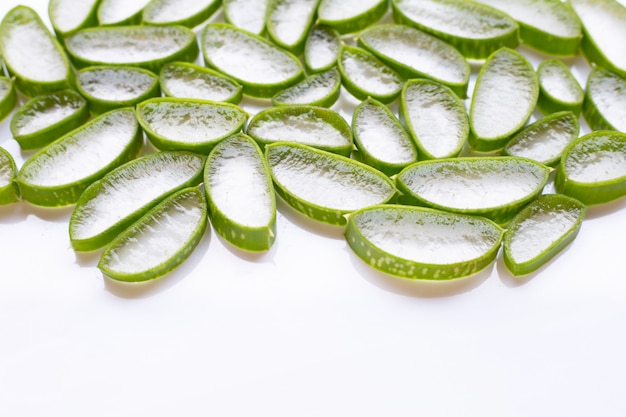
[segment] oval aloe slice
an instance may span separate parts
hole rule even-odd
[[[263,33],[265,29],[265,21],[269,0],[222,0],[224,18],[226,22],[254,34],[259,35]]]
[[[54,30],[60,40],[81,29],[98,25],[97,12],[100,0],[50,0],[48,7],[48,14]]]
[[[539,195],[548,181],[550,170],[544,165],[528,159],[515,157],[471,157],[463,158],[443,159],[419,162],[404,169],[396,178],[396,185],[408,203],[427,206],[453,212],[484,216],[502,224],[508,222],[519,209]]]
[[[238,134],[225,139],[214,147],[207,159],[204,174],[204,185],[208,202],[210,219],[216,233],[234,246],[244,250],[256,252],[269,250],[275,240],[276,232],[276,202],[269,168],[262,152],[253,139],[243,134]]]
[[[178,190],[199,184],[202,180],[205,157],[187,152],[158,152],[128,162],[112,171],[86,189],[78,201],[70,217],[69,233],[72,246],[77,251],[92,251],[107,245],[124,230],[167,196]]]
[[[354,140],[358,150],[355,158],[375,168],[388,175],[396,174],[405,167],[417,161],[418,153],[411,138],[394,115],[384,104],[373,99],[369,98],[357,106],[353,112],[352,125]]]
[[[111,26],[115,25],[119,26],[126,25],[139,24],[141,21],[142,11],[144,8],[151,0],[101,0],[97,13],[99,24],[103,26]]]
[[[221,5],[221,0],[152,0],[146,5],[142,11],[142,21],[144,24],[159,25],[179,25],[194,28],[210,18],[217,10]]]
[[[470,118],[471,134],[469,140],[471,147],[478,151],[493,151],[504,147],[509,138],[523,127],[535,109],[539,93],[538,81],[534,69],[527,59],[515,51],[507,48],[502,48],[490,56],[479,72],[476,82],[470,108]]]
[[[24,150],[36,149],[47,145],[68,132],[82,125],[88,120],[90,115],[87,101],[79,94],[71,90],[61,90],[54,92],[34,97],[18,108],[11,120],[10,128],[14,138]]]
[[[592,130],[614,130],[626,132],[626,78],[620,76],[610,71],[599,68],[594,68],[589,74],[585,91],[585,97],[583,103],[583,115]]]
[[[332,27],[342,34],[358,32],[382,19],[388,9],[388,0],[321,0],[318,9],[318,23],[327,26]]]
[[[158,77],[150,71],[144,69],[133,67],[95,66],[80,70],[77,77],[77,90],[88,100],[91,113],[96,114],[101,114],[117,108],[133,106],[149,98],[161,96]]]
[[[169,98],[154,98],[140,103],[137,107],[137,117],[143,129],[153,145],[157,148],[163,150],[185,150],[207,155],[217,142],[242,130],[247,118],[246,113],[239,107],[233,104],[213,102],[200,100]]]
[[[456,156],[460,153],[468,138],[470,129],[467,115],[464,103],[451,89],[437,82],[422,79],[408,80],[403,89],[400,102],[400,119],[404,124],[416,144],[421,158],[426,159],[447,158]]]
[[[565,151],[558,167],[555,183],[557,191],[577,199],[587,205],[594,205],[611,201],[626,195],[626,134],[621,132],[605,131],[599,131],[582,136],[568,146]]]
[[[7,117],[11,113],[15,107],[17,103],[17,93],[15,89],[13,80],[2,76],[0,76],[0,121]]]
[[[572,111],[576,116],[580,114],[584,97],[583,90],[566,65],[559,60],[553,59],[549,59],[542,62],[537,69],[538,80],[540,88],[540,92],[537,104],[538,109],[544,114],[548,114],[561,111]]]
[[[358,40],[359,44],[397,71],[402,76],[407,79],[416,78],[426,78],[434,80],[446,85],[462,98],[466,97],[467,90],[470,74],[470,68],[464,57],[453,47],[437,38],[417,29],[402,25],[377,25],[366,30],[360,35]]]
[[[392,0],[393,17],[396,22],[415,27],[447,42],[456,48],[466,57],[470,59],[484,59],[502,47],[514,48],[519,44],[518,35],[519,29],[517,23],[507,14],[491,7],[472,1],[446,0]]]
[[[213,101],[229,102],[237,105],[242,99],[242,86],[234,80],[208,68],[199,66],[191,63],[179,62],[165,64],[162,68],[159,77],[161,89],[166,96],[181,98],[199,99]]]
[[[19,200],[19,189],[16,181],[17,171],[16,165],[14,159],[8,151],[1,147],[0,148],[0,205],[10,204]]]
[[[243,86],[243,93],[255,97],[269,98],[278,92],[304,78],[303,69],[298,59],[293,55],[281,49],[263,38],[226,24],[214,23],[206,26],[201,35],[200,40],[205,61],[207,65],[232,78]]]
[[[145,26],[100,27],[83,29],[66,38],[65,45],[72,60],[78,68],[100,65],[133,66],[144,68],[157,73],[165,63],[176,61],[194,61],[198,54],[198,47],[195,33],[186,27],[178,26]]]
[[[281,106],[268,108],[257,113],[249,122],[246,131],[262,148],[271,143],[287,141],[307,145],[324,150],[348,156],[353,149],[353,140],[350,126],[340,114],[332,110],[320,107],[308,106]]]
[[[553,166],[557,164],[560,159],[563,152],[568,145],[579,137],[579,127],[578,118],[570,111],[554,113],[526,127],[518,133],[508,142],[503,151],[505,155],[515,156],[528,158],[536,161],[548,166]]]
[[[295,210],[314,220],[334,225],[346,225],[345,215],[361,208],[373,205],[387,203],[396,197],[396,190],[391,180],[380,172],[362,163],[342,156],[303,145],[284,143],[267,144],[265,150],[276,192]]]
[[[398,205],[380,205],[363,209],[353,213],[349,216],[345,234],[347,242],[356,255],[373,268],[394,276],[411,279],[447,280],[468,276],[480,271],[493,262],[496,257],[502,241],[503,231],[498,225],[484,218],[451,213],[424,208]]]
[[[271,0],[269,4],[266,17],[266,28],[269,38],[278,46],[297,55],[301,54],[303,50],[306,38],[315,18],[319,0]]]
[[[546,263],[572,242],[578,233],[586,212],[586,207],[581,202],[561,194],[551,194],[540,196],[519,212],[509,224],[503,238],[503,248],[504,260],[507,267],[516,276],[532,273]]]
[[[200,242],[207,228],[207,213],[206,200],[198,188],[187,188],[173,194],[147,213],[115,239],[100,257],[98,268],[108,277],[116,280],[130,282],[140,282],[155,279],[163,276],[182,264],[191,254]]]
[[[142,145],[142,135],[132,109],[122,109],[107,113],[60,138],[27,160],[19,171],[17,179],[23,199],[35,205],[53,207],[65,206],[76,203],[83,191],[92,183],[103,177],[106,173],[136,157]]]
[[[278,93],[272,97],[272,103],[274,106],[295,105],[306,105],[313,106],[330,107],[339,99],[342,82],[341,75],[337,69],[334,67],[326,71],[312,74],[302,81]]]
[[[72,75],[69,63],[63,49],[36,12],[31,8],[24,6],[17,6],[7,13],[0,24],[0,51],[9,74],[14,77],[17,89],[29,97],[69,87],[71,83]]]
[[[341,45],[341,39],[338,33],[335,29],[326,26],[316,25],[310,31],[305,42],[304,49],[304,62],[306,67],[309,72],[321,72],[329,69],[336,65]]]

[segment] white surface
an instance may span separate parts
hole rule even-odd
[[[76,255],[70,247],[67,230],[70,209],[42,210],[21,202],[0,210],[0,415],[9,417],[140,416],[483,416],[626,416],[626,337],[623,329],[626,316],[626,282],[623,261],[626,201],[591,209],[576,241],[559,257],[530,277],[514,280],[501,261],[474,277],[449,283],[404,282],[372,271],[352,254],[339,232],[305,222],[281,205],[276,246],[265,256],[246,256],[229,249],[214,233],[208,234],[189,261],[172,275],[147,286],[125,286],[105,280],[96,267],[95,255]],[[0,143],[22,164],[25,156],[10,135],[6,119],[0,126]],[[22,1],[45,14],[45,1]],[[1,17],[17,2],[0,1]],[[579,77],[585,74],[583,68],[573,71]]]

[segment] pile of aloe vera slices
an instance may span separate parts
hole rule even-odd
[[[29,204],[46,207],[72,207],[68,238],[75,251],[98,251],[103,275],[120,281],[139,282],[162,277],[185,261],[211,226],[224,243],[246,252],[270,251],[277,237],[277,200],[309,219],[343,229],[348,247],[367,264],[384,273],[407,279],[447,280],[469,276],[489,266],[500,254],[513,276],[536,272],[575,239],[589,207],[624,198],[626,187],[626,5],[616,0],[464,0],[289,0],[149,0],[129,3],[115,0],[50,0],[47,17],[24,5],[10,10],[0,22],[0,53],[6,72],[0,79],[0,116],[14,135],[0,142],[0,204]],[[589,70],[574,74],[568,64],[583,55]],[[2,144],[13,139],[22,153],[10,153]]]

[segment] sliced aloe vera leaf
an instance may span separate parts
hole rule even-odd
[[[503,255],[506,266],[516,276],[527,274],[536,270],[549,261],[572,242],[578,233],[586,213],[585,205],[573,198],[560,194],[549,194],[540,196],[520,211],[509,224],[503,238]]]
[[[585,119],[592,130],[614,130],[626,132],[626,78],[607,70],[597,67],[592,69],[588,77],[585,92],[585,97],[583,103],[583,114]]]
[[[305,42],[303,56],[305,67],[310,72],[322,72],[336,66],[341,45],[341,39],[339,33],[334,29],[326,26],[318,25],[314,25],[310,31]]]
[[[194,28],[207,20],[218,10],[221,5],[221,0],[152,0],[142,9],[142,21],[144,24],[159,25],[179,25]]]
[[[39,148],[49,144],[70,131],[84,124],[90,117],[88,102],[79,94],[72,90],[61,90],[34,97],[18,108],[11,120],[10,129],[14,138],[19,144],[22,149],[27,150]]]
[[[427,159],[446,158],[458,156],[468,139],[470,128],[464,103],[452,90],[444,85],[431,80],[419,79],[413,79],[406,82],[401,95],[400,106],[400,119],[415,142],[421,159]]]
[[[501,246],[503,231],[498,225],[485,218],[452,213],[425,208],[399,205],[377,205],[354,212],[349,216],[345,234],[347,242],[356,255],[373,268],[393,276],[410,279],[446,280],[464,277],[479,272],[494,261]]]
[[[245,132],[254,139],[262,148],[271,143],[278,142],[293,142],[348,156],[354,148],[352,134],[350,126],[340,114],[330,109],[312,106],[282,106],[268,108],[259,112],[251,118]]]
[[[388,10],[388,0],[321,0],[318,9],[318,24],[320,24],[332,27],[342,34],[352,33],[360,31],[382,19]]]
[[[254,34],[259,35],[263,33],[265,29],[265,19],[267,12],[269,0],[222,0],[224,18],[226,22]]]
[[[207,207],[205,198],[198,187],[182,189],[168,197],[138,220],[114,240],[101,255],[98,266],[104,275],[115,280],[130,282],[143,282],[161,277],[178,267],[191,255],[201,240],[207,228]]]
[[[18,173],[17,180],[23,199],[35,205],[51,207],[67,206],[76,203],[82,193],[89,185],[103,177],[106,173],[136,157],[142,145],[143,138],[132,109],[127,108],[113,111],[105,114],[68,133],[41,150],[26,161]]]
[[[313,74],[309,76],[302,81],[289,87],[273,96],[271,101],[274,106],[289,105],[305,105],[326,107],[330,107],[339,99],[342,82],[341,75],[335,67],[323,72]]]
[[[55,32],[60,40],[81,29],[98,25],[97,12],[100,0],[50,0],[48,6],[48,13],[50,21]]]
[[[155,73],[159,72],[161,67],[166,63],[176,61],[195,61],[199,51],[195,33],[186,27],[178,26],[143,26],[100,27],[83,29],[66,38],[65,43],[66,48],[74,64],[78,68],[101,65],[134,66],[147,69]]]
[[[371,98],[368,98],[359,104],[353,112],[352,123],[353,136],[357,149],[356,158],[388,175],[394,175],[407,166],[417,161],[418,153],[412,139],[392,112],[382,103]]]
[[[72,81],[72,74],[68,59],[62,47],[43,22],[37,12],[27,6],[17,6],[7,13],[0,24],[0,51],[9,74],[14,77],[17,89],[29,97],[69,87]]]
[[[472,1],[446,0],[392,0],[391,4],[395,21],[421,30],[431,34],[447,42],[469,59],[484,59],[502,47],[515,48],[519,43],[518,35],[519,29],[518,24],[507,14],[491,7]]]
[[[534,69],[527,59],[515,51],[508,48],[502,48],[490,56],[482,67],[477,78],[471,103],[469,116],[470,120],[471,133],[469,139],[470,146],[477,151],[491,151],[503,148],[510,137],[522,128],[526,123],[535,109],[539,93],[538,79]]]
[[[452,46],[441,40],[417,29],[408,26],[391,24],[374,26],[361,33],[358,39],[359,44],[390,66],[406,79],[419,78],[426,78],[434,80],[446,85],[462,98],[466,97],[471,69],[462,54]]]
[[[570,111],[579,116],[582,106],[584,97],[584,93],[580,85],[565,64],[559,60],[553,59],[549,59],[541,62],[537,69],[538,80],[540,88],[540,92],[537,104],[538,109],[544,114],[548,114],[561,111]]]
[[[14,83],[12,79],[0,76],[0,121],[6,118],[14,109],[17,103],[17,94]]]
[[[385,175],[367,165],[346,157],[299,144],[282,142],[266,145],[265,150],[276,192],[295,210],[314,220],[329,224],[342,226],[346,224],[346,214],[371,205],[388,203],[396,197],[396,190],[392,181]]]
[[[404,82],[400,75],[393,69],[366,50],[361,48],[347,45],[343,45],[340,50],[338,61],[338,67],[342,77],[343,85],[347,91],[359,100],[365,100],[368,96],[384,103],[389,103],[395,100],[400,93]]]
[[[133,67],[103,66],[86,67],[79,71],[77,78],[77,90],[88,100],[90,111],[94,114],[101,114],[114,109],[133,106],[152,97],[159,97],[161,93],[158,77],[152,72],[141,68]]]
[[[192,153],[180,151],[165,151],[151,154],[132,160],[110,172],[87,188],[78,200],[70,218],[69,231],[71,244],[76,251],[92,251],[107,245],[124,230],[167,196],[178,190],[197,185],[202,181],[202,173],[206,157]]]
[[[13,156],[5,149],[0,146],[0,205],[6,205],[18,201],[20,197],[19,190],[16,180],[17,173],[17,169]]]
[[[214,70],[191,63],[181,62],[168,63],[164,65],[159,75],[159,80],[162,92],[167,96],[171,97],[226,102],[237,104],[242,100],[242,86],[234,80]]]
[[[280,47],[297,55],[301,54],[309,31],[314,22],[318,5],[320,0],[270,0],[266,17],[266,30],[269,37],[274,43]]]
[[[207,158],[204,173],[204,185],[208,202],[211,222],[217,234],[235,247],[248,251],[257,252],[269,250],[276,238],[276,202],[271,176],[267,162],[261,150],[254,140],[245,134],[237,134],[225,139],[215,146]]]
[[[605,203],[626,196],[626,133],[610,131],[597,131],[580,137],[566,148],[558,166],[555,184],[557,191],[577,199],[587,205],[593,205]]]
[[[583,27],[583,37],[581,43],[581,49],[586,58],[590,62],[614,72],[622,76],[626,76],[626,54],[624,54],[624,42],[626,38],[626,7],[618,1],[612,0],[568,0],[568,4],[572,7],[580,19]]]
[[[299,60],[293,55],[259,36],[247,32],[227,24],[213,23],[207,25],[201,34],[200,41],[205,61],[207,65],[232,78],[243,86],[243,93],[254,97],[270,98],[279,91],[304,79],[304,72]]]
[[[152,144],[157,148],[163,150],[184,150],[206,155],[221,140],[242,130],[248,115],[239,107],[233,104],[191,99],[165,98],[154,98],[140,103],[136,110],[139,122]]]
[[[405,202],[460,213],[484,216],[501,224],[508,222],[521,208],[539,195],[547,183],[550,171],[548,167],[535,161],[523,158],[501,156],[503,157],[475,157],[442,159],[418,162],[404,169],[396,178],[396,184],[403,196]]]
[[[101,0],[97,13],[98,21],[101,26],[118,26],[138,24],[141,22],[142,12],[143,10],[151,0]]]

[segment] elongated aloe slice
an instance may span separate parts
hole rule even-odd
[[[62,48],[56,39],[50,32],[37,13],[31,8],[24,6],[17,6],[7,13],[0,24],[0,51],[9,74],[15,78],[16,87],[24,94],[29,97],[69,87],[73,78],[68,60]]]
[[[117,26],[137,24],[141,22],[142,11],[144,8],[152,0],[101,0],[97,13],[98,20],[100,25],[107,26],[117,25]]]
[[[237,104],[242,100],[242,87],[238,82],[211,69],[190,63],[180,62],[169,63],[164,65],[159,75],[160,86],[163,93],[167,96],[179,98],[187,98],[226,102]]]
[[[263,33],[265,29],[265,21],[269,0],[222,0],[224,17],[225,21],[241,29],[245,30],[254,34],[259,35]]]
[[[35,205],[55,207],[74,204],[87,187],[110,171],[136,157],[142,145],[142,135],[132,109],[122,109],[107,113],[60,138],[28,159],[19,171],[17,179],[23,199]]]
[[[507,48],[502,48],[490,56],[481,69],[478,75],[470,107],[470,118],[471,134],[469,140],[470,145],[477,151],[491,151],[503,148],[509,138],[523,127],[535,109],[539,93],[538,81],[534,69],[527,59],[515,51]]]
[[[152,0],[142,9],[142,21],[144,24],[159,25],[179,25],[194,28],[208,19],[214,14],[221,5],[221,0]]]
[[[306,38],[315,18],[319,0],[271,0],[269,4],[266,17],[266,28],[269,38],[278,46],[297,55],[302,53]]]
[[[553,166],[557,164],[560,159],[563,152],[568,145],[579,137],[579,125],[577,116],[568,111],[554,113],[537,121],[521,130],[508,142],[503,151],[505,155],[515,156],[528,158],[536,161],[548,166]]]
[[[437,82],[422,79],[408,80],[402,91],[400,103],[400,119],[404,124],[417,146],[421,159],[447,158],[457,156],[467,141],[470,129],[464,103],[454,93],[451,89]]]
[[[124,230],[167,196],[178,190],[200,184],[206,157],[187,152],[169,152],[165,151],[151,154],[131,161],[112,171],[86,189],[75,206],[70,219],[69,232],[72,247],[78,251],[92,251],[108,244]]]
[[[304,145],[284,142],[266,145],[265,150],[276,192],[294,209],[312,219],[325,223],[336,225],[346,225],[345,215],[363,207],[390,202],[397,194],[392,180],[380,172],[360,162],[332,153],[320,150]]]
[[[77,89],[89,102],[89,109],[94,114],[101,114],[117,108],[133,106],[152,97],[159,97],[161,94],[158,77],[150,71],[141,68],[133,67],[101,66],[95,66],[82,69],[77,75]]]
[[[519,44],[518,35],[519,29],[517,23],[507,14],[491,7],[472,1],[446,0],[391,0],[394,19],[396,22],[412,26],[431,34],[447,42],[456,48],[466,57],[472,59],[484,59],[500,48],[505,47],[514,48]]]
[[[397,72],[377,58],[373,54],[362,48],[345,45],[339,51],[338,67],[343,79],[343,85],[347,91],[359,100],[363,100],[370,96],[384,103],[389,103],[396,99],[400,93],[403,85],[403,80]]]
[[[357,106],[353,112],[352,125],[354,140],[358,150],[357,155],[358,159],[388,175],[394,175],[410,164],[416,162],[418,157],[418,152],[411,138],[394,115],[384,104],[373,99],[369,98]]]
[[[579,201],[561,194],[547,194],[539,197],[519,212],[509,224],[503,238],[503,246],[504,260],[507,267],[514,275],[523,275],[534,271],[546,263],[572,242],[578,233],[586,213],[586,206]]]
[[[582,136],[572,143],[565,150],[558,167],[555,183],[557,191],[575,198],[587,205],[592,205],[604,203],[617,199],[626,195],[626,134],[621,132],[605,131],[598,131]]]
[[[396,184],[406,201],[412,204],[423,205],[453,212],[480,215],[491,219],[503,225],[522,207],[541,193],[548,180],[550,170],[544,165],[528,159],[515,157],[470,157],[422,161],[405,168],[396,178]]]
[[[426,78],[434,80],[446,85],[462,98],[466,97],[467,90],[470,74],[470,67],[461,53],[453,47],[437,38],[412,27],[401,25],[378,25],[370,28],[361,33],[358,40],[359,44],[397,71],[402,76],[407,79],[416,78]]]
[[[243,134],[238,134],[225,139],[214,147],[207,159],[204,174],[204,184],[209,207],[209,213],[212,225],[217,233],[234,246],[244,250],[257,252],[269,250],[275,240],[276,232],[276,204],[270,171],[262,151],[252,138]]]
[[[278,93],[272,97],[272,103],[274,106],[285,105],[305,105],[326,107],[330,107],[339,99],[342,82],[341,75],[335,67],[323,72],[313,74],[309,76],[304,80]]]
[[[360,31],[382,19],[388,9],[388,0],[321,0],[318,9],[318,23],[324,25],[335,28],[340,34],[352,33]]]
[[[14,138],[19,144],[22,149],[27,150],[39,148],[49,144],[66,133],[82,125],[88,120],[90,115],[87,101],[79,94],[72,90],[60,90],[55,92],[37,96],[29,100],[17,110],[11,120],[10,128]]]
[[[186,27],[178,26],[144,26],[99,27],[83,29],[66,38],[65,46],[73,62],[78,68],[100,65],[136,66],[158,73],[163,65],[168,62],[179,61],[194,61],[198,54],[198,46],[195,33]]]
[[[16,165],[14,159],[8,151],[1,147],[0,148],[0,205],[10,204],[19,200],[19,189],[16,181],[17,171]]]
[[[326,26],[316,25],[310,31],[306,39],[304,47],[304,62],[306,67],[309,72],[321,72],[329,69],[336,65],[341,45],[341,40],[338,32],[334,29]]]
[[[356,255],[372,267],[385,273],[402,278],[413,279],[446,280],[464,277],[480,271],[493,262],[496,257],[502,241],[503,231],[498,225],[484,218],[451,213],[425,208],[397,205],[378,205],[354,212],[349,216],[345,234],[347,242]]]
[[[170,196],[147,213],[116,238],[100,257],[98,268],[108,277],[119,281],[140,282],[159,278],[178,267],[190,256],[201,240],[207,228],[207,213],[206,200],[197,187],[184,189]]]
[[[588,77],[583,105],[583,114],[586,121],[593,130],[617,130],[622,132],[626,132],[626,79],[613,72],[599,68],[593,68]]]
[[[81,29],[98,25],[97,12],[100,0],[50,0],[48,6],[48,13],[51,23],[56,34],[61,40],[67,36]]]
[[[263,38],[244,31],[227,24],[213,23],[207,25],[203,31],[200,40],[204,57],[207,65],[232,78],[243,86],[243,93],[252,96],[268,98],[287,87],[298,82],[304,78],[303,69],[298,59],[293,55],[279,48]]]
[[[256,114],[249,122],[246,131],[262,148],[271,143],[284,141],[297,143],[348,156],[353,148],[353,140],[350,126],[340,114],[332,110],[320,107],[310,106],[279,106],[265,109]]]
[[[545,114],[563,111],[570,111],[577,115],[581,112],[584,97],[584,93],[579,83],[574,77],[567,66],[559,60],[553,59],[549,59],[542,62],[537,69],[540,92],[537,104],[538,109]]]
[[[14,84],[13,80],[2,76],[0,76],[0,120],[2,120],[8,116],[12,112],[15,107],[17,103],[17,93]]]

